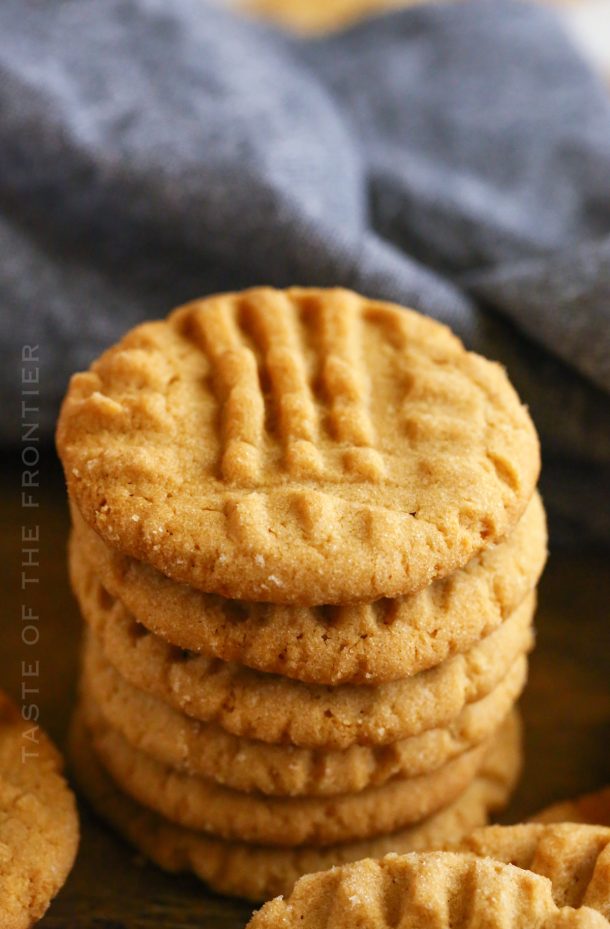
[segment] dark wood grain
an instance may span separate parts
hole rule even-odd
[[[538,617],[538,644],[531,663],[530,683],[522,703],[527,729],[527,762],[519,790],[504,819],[511,822],[548,803],[610,782],[610,576],[607,551],[553,552],[541,587]],[[67,518],[62,481],[51,449],[43,454],[39,509],[24,511],[20,504],[20,475],[17,455],[6,461],[0,488],[3,532],[1,536],[3,615],[0,631],[0,685],[21,701],[22,662],[40,661],[39,694],[30,695],[41,707],[43,724],[60,745],[64,744],[67,721],[74,694],[80,622],[68,588],[65,567]],[[46,929],[194,929],[237,929],[245,924],[251,911],[250,904],[223,899],[206,892],[202,885],[188,877],[171,877],[144,863],[84,808],[82,845],[73,875],[41,924]],[[21,525],[40,524],[40,566],[36,568],[39,582],[21,591]],[[21,640],[23,602],[40,614],[40,642],[29,646]]]

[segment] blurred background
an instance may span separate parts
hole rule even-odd
[[[256,17],[269,19],[301,34],[317,34],[346,27],[368,17],[390,11],[414,6],[427,0],[240,0],[225,0],[238,8]],[[610,6],[606,0],[540,0],[556,8],[577,41],[581,44],[583,51],[599,67],[607,69],[610,76],[610,50],[608,40],[610,33]]]

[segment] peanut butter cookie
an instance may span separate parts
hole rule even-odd
[[[232,599],[295,604],[344,603],[410,594],[466,565],[475,555],[512,532],[532,495],[540,468],[536,431],[501,367],[468,351],[446,327],[418,313],[342,290],[256,288],[245,292],[208,297],[177,309],[164,321],[139,325],[84,372],[72,377],[59,420],[56,439],[70,493],[87,523],[114,549],[150,564],[175,581]]]
[[[75,799],[61,773],[63,764],[60,754],[37,725],[24,722],[18,708],[0,691],[0,924],[3,929],[27,929],[42,917],[51,902],[64,883],[72,867],[78,846],[79,828]]]
[[[503,863],[493,858],[461,853],[437,851],[402,855],[390,854],[379,860],[369,858],[323,872],[307,875],[299,880],[288,898],[278,897],[268,903],[252,917],[247,929],[351,929],[356,926],[371,929],[390,929],[397,926],[419,929],[479,929],[606,929],[610,924],[587,894],[571,894],[572,905],[557,904],[554,895],[563,896],[563,881],[560,889],[538,873]]]

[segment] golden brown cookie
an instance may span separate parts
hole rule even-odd
[[[3,929],[27,929],[42,916],[63,884],[72,867],[78,846],[79,828],[75,800],[61,773],[63,764],[60,754],[37,725],[23,722],[20,712],[6,696],[0,692],[0,924]]]
[[[289,893],[293,884],[301,875],[369,856],[379,857],[392,851],[403,852],[441,846],[451,840],[456,841],[486,820],[489,813],[504,806],[512,790],[520,769],[520,731],[517,716],[511,716],[473,782],[455,802],[423,822],[402,831],[374,839],[328,847],[278,848],[227,842],[174,825],[134,801],[119,791],[94,754],[83,723],[77,716],[72,731],[72,760],[80,786],[96,810],[145,855],[164,869],[175,872],[191,871],[219,892],[260,901],[280,893]]]
[[[467,704],[485,696],[502,680],[515,660],[532,646],[531,623],[535,606],[535,596],[530,594],[513,615],[483,641],[477,643],[467,653],[454,656],[437,667],[407,679],[372,687],[355,685],[326,686],[308,685],[278,676],[252,671],[233,663],[225,663],[170,646],[160,637],[151,634],[102,588],[92,572],[73,572],[72,582],[83,613],[108,659],[127,680],[201,721],[216,722],[235,735],[276,743],[289,743],[306,747],[344,749],[353,744],[387,744],[451,722]]]
[[[259,288],[196,301],[173,312],[165,321],[139,325],[84,372],[73,376],[58,421],[57,442],[70,493],[87,523],[114,549],[150,564],[174,580],[233,599],[286,603],[343,603],[409,594],[465,565],[476,554],[506,536],[516,525],[533,493],[540,467],[536,431],[501,367],[467,351],[446,327],[417,313],[341,290]]]
[[[598,791],[594,792],[548,806],[533,817],[532,822],[571,822],[600,825],[610,827],[610,785]]]
[[[260,794],[248,794],[222,786],[207,778],[191,776],[162,764],[132,747],[118,731],[110,728],[90,703],[82,706],[94,750],[118,787],[138,802],[173,822],[186,828],[210,833],[220,838],[258,844],[286,846],[309,845],[330,845],[374,836],[398,830],[427,817],[456,799],[474,778],[489,747],[484,743],[457,757],[432,773],[413,778],[397,780],[356,793],[327,797],[271,797]]]
[[[414,675],[468,649],[499,626],[536,586],[546,558],[546,524],[540,496],[536,494],[510,539],[486,551],[465,568],[412,597],[355,606],[309,608],[245,604],[202,594],[187,586],[173,583],[149,567],[114,554],[92,531],[87,529],[73,506],[75,534],[70,547],[71,578],[87,618],[94,622],[99,613],[100,595],[93,599],[98,576],[111,597],[119,598],[126,609],[146,627],[179,647],[306,682],[330,684],[349,683],[373,685]]]
[[[174,710],[156,698],[129,685],[107,661],[90,638],[85,649],[81,682],[81,696],[91,717],[91,708],[109,726],[119,731],[132,746],[167,766],[208,778],[237,790],[281,796],[327,796],[354,792],[385,783],[394,778],[410,778],[430,773],[489,738],[498,728],[520,694],[526,679],[527,662],[524,656],[519,658],[499,685],[483,699],[468,706],[448,727],[429,730],[418,736],[380,747],[355,746],[343,751],[298,748],[288,745],[276,745],[235,737],[216,724],[201,723]]]
[[[610,919],[610,828],[572,823],[527,823],[508,827],[490,826],[476,830],[460,842],[459,849],[512,864],[548,878],[552,886],[553,898],[558,906],[579,907],[591,907]]]
[[[398,926],[413,929],[557,929],[608,929],[604,903],[591,886],[568,888],[563,875],[555,873],[553,882],[536,871],[536,861],[529,870],[488,857],[456,852],[439,851],[387,856],[379,860],[367,859],[323,872],[307,875],[299,880],[288,898],[277,897],[252,916],[247,929],[352,929],[359,926],[368,929],[393,929]],[[610,894],[606,886],[606,902]]]

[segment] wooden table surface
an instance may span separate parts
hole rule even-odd
[[[610,573],[608,566],[610,552],[598,551],[553,551],[540,590],[537,648],[531,660],[530,681],[521,705],[526,723],[526,764],[520,787],[503,820],[513,822],[554,800],[610,783]],[[0,631],[0,686],[21,701],[22,662],[39,661],[40,675],[32,680],[39,692],[28,695],[30,701],[40,706],[43,725],[62,746],[75,688],[80,621],[68,588],[65,566],[65,546],[68,522],[62,480],[51,448],[42,455],[40,488],[36,492],[39,509],[22,509],[18,452],[5,461],[0,487],[3,527],[1,560],[4,613]],[[191,877],[171,877],[144,863],[91,815],[82,803],[82,844],[73,874],[40,926],[46,929],[214,929],[238,929],[247,923],[251,905],[214,896]],[[37,547],[21,541],[21,526],[40,526],[39,565],[31,567],[27,576],[38,578],[21,589],[22,547]],[[22,605],[39,613],[39,642],[27,645],[22,639]]]

